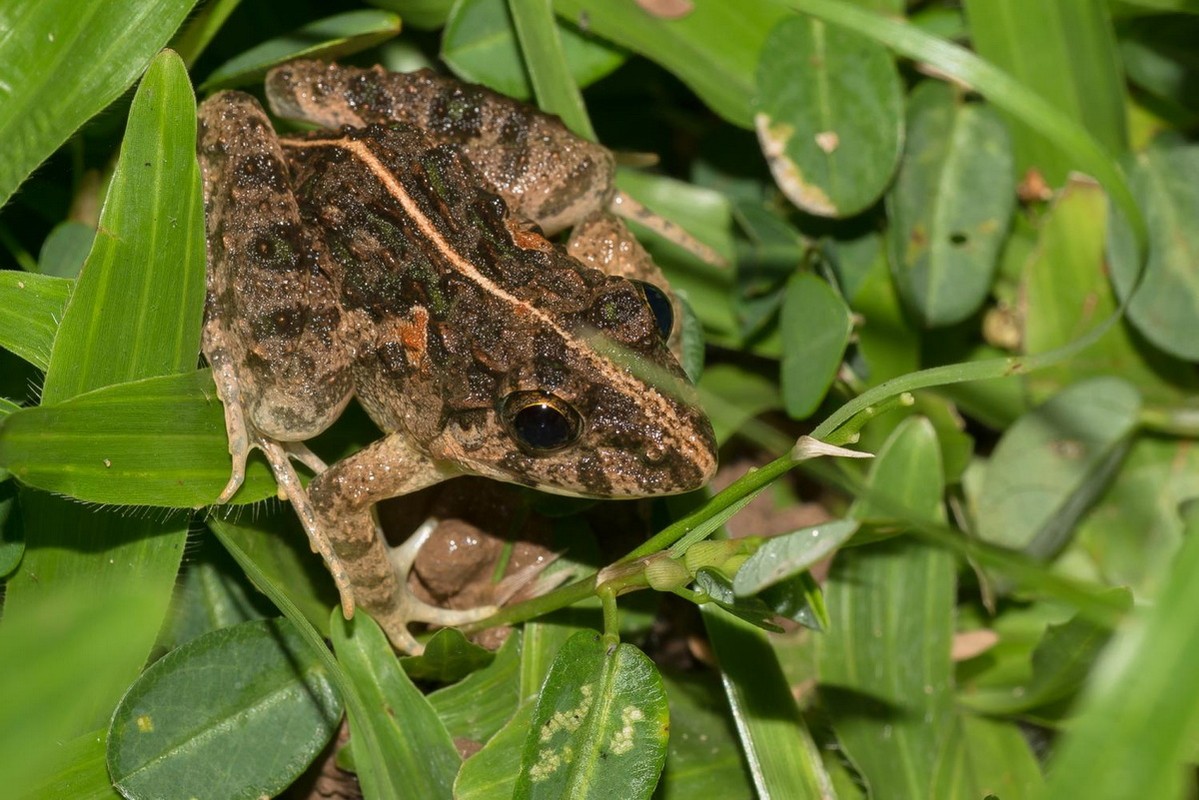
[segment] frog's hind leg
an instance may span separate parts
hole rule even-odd
[[[407,627],[413,621],[449,627],[476,621],[496,612],[493,606],[462,610],[445,609],[425,603],[413,594],[407,579],[417,552],[427,539],[431,527],[411,537],[405,544],[393,551],[388,547],[372,512],[375,502],[413,492],[459,474],[457,467],[432,461],[414,449],[402,434],[391,434],[332,466],[308,486],[318,529],[325,530],[339,559],[352,578],[358,603],[380,624],[397,650],[418,655],[423,648]]]

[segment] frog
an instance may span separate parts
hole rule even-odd
[[[421,602],[408,587],[407,576],[426,537],[417,535],[390,549],[373,512],[374,504],[468,474],[560,494],[596,498],[640,498],[692,491],[704,485],[716,470],[717,448],[711,424],[678,360],[678,304],[657,267],[620,218],[612,152],[569,131],[557,118],[486,89],[423,70],[405,73],[302,60],[278,67],[265,76],[266,97],[275,115],[317,126],[307,133],[279,135],[261,104],[250,94],[227,90],[211,95],[198,108],[197,150],[203,181],[208,267],[202,345],[224,412],[232,469],[217,503],[229,503],[243,482],[249,453],[259,449],[333,578],[347,620],[361,606],[377,621],[399,652],[417,654],[422,649],[410,625],[460,626],[490,616],[495,607],[452,610]],[[354,398],[381,431],[381,438],[329,465],[304,444],[334,424]],[[314,474],[305,486],[297,462]]]

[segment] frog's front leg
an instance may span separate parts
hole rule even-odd
[[[308,487],[317,524],[329,540],[340,563],[344,566],[358,603],[378,621],[397,650],[418,655],[423,648],[407,628],[412,621],[445,626],[463,625],[495,614],[496,608],[489,606],[466,610],[453,610],[433,606],[418,599],[409,588],[407,578],[417,554],[431,529],[418,531],[400,547],[390,551],[371,510],[375,503],[389,498],[408,494],[462,473],[449,464],[435,462],[413,448],[404,434],[391,434],[321,472]]]
[[[293,457],[319,472],[325,467],[301,442],[323,431],[336,419],[352,395],[351,358],[360,324],[352,314],[343,313],[338,303],[339,275],[324,244],[303,221],[290,181],[288,165],[266,115],[252,97],[238,92],[220,92],[199,106],[198,154],[203,174],[208,265],[203,345],[224,408],[232,465],[231,476],[217,502],[227,502],[242,484],[248,452],[255,447],[264,452],[281,490],[298,511],[314,550],[322,555],[335,579],[345,608],[353,608],[354,596],[342,565],[318,525],[291,461]]]

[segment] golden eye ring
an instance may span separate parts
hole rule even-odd
[[[578,439],[582,431],[582,418],[572,406],[561,398],[547,392],[533,390],[512,392],[503,398],[500,405],[500,416],[509,432],[522,449],[532,455],[545,455],[568,447]]]

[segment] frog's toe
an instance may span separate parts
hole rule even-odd
[[[422,623],[443,627],[451,627],[477,622],[495,614],[499,610],[496,605],[488,605],[467,609],[449,609],[427,603],[416,596],[409,586],[408,579],[420,549],[428,540],[439,522],[435,519],[428,519],[400,546],[390,550],[390,559],[399,580],[401,595],[395,609],[381,622],[396,649],[418,656],[423,650],[423,646],[412,635],[408,628],[410,623]]]
[[[237,454],[233,454],[233,463],[230,478],[216,501],[217,504],[225,504],[229,502],[244,482],[246,457],[244,454],[239,459]]]

